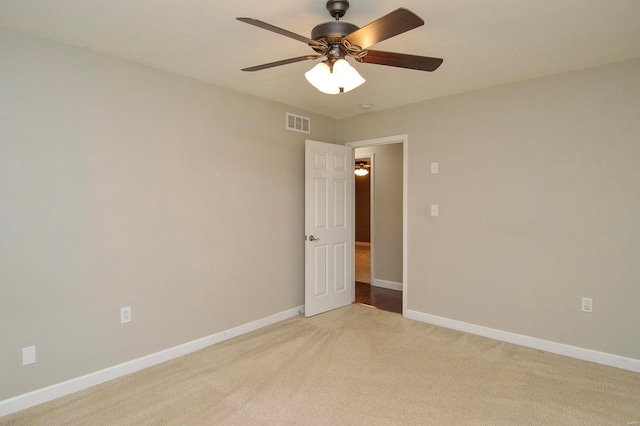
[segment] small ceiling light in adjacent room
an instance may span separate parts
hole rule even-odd
[[[306,80],[320,91],[327,94],[335,94],[348,92],[363,84],[366,80],[344,59],[339,59],[334,62],[328,61],[323,61],[315,66],[305,74]]]
[[[363,103],[359,105],[362,110],[368,110],[372,108],[373,104],[371,103]]]
[[[369,172],[368,168],[371,167],[364,161],[360,161],[356,162],[356,167],[354,173],[358,176],[366,176]]]

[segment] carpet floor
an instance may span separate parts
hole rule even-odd
[[[0,424],[21,425],[55,425],[70,424],[107,425],[173,424],[276,425],[627,425],[640,420],[640,374],[568,358],[405,319],[400,315],[356,305],[353,305],[310,318],[297,317],[136,373],[0,419]]]

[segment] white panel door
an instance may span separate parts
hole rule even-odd
[[[307,140],[305,148],[305,315],[308,317],[353,303],[355,299],[354,264],[354,224],[353,213],[354,191],[354,165],[353,148],[349,147]]]

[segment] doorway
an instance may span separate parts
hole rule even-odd
[[[405,233],[406,199],[406,135],[348,143],[347,145],[356,148],[354,158],[356,170],[365,168],[370,172],[363,176],[355,176],[354,206],[355,236],[354,260],[355,266],[355,294],[357,303],[393,312],[402,313],[405,306],[406,288],[406,237]]]
[[[373,165],[374,153],[370,154],[362,154],[354,156],[356,173],[354,186],[355,248],[355,254],[354,258],[355,266],[355,279],[356,283],[371,284],[372,259],[371,258],[371,222],[373,210],[374,196]]]

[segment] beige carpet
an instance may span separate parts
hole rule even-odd
[[[399,315],[355,305],[308,319],[298,317],[94,388],[0,419],[1,424],[36,424],[41,425],[78,424],[122,424],[327,425],[391,425],[396,424],[451,425],[625,425],[640,420],[640,374],[584,362],[408,320]]]

